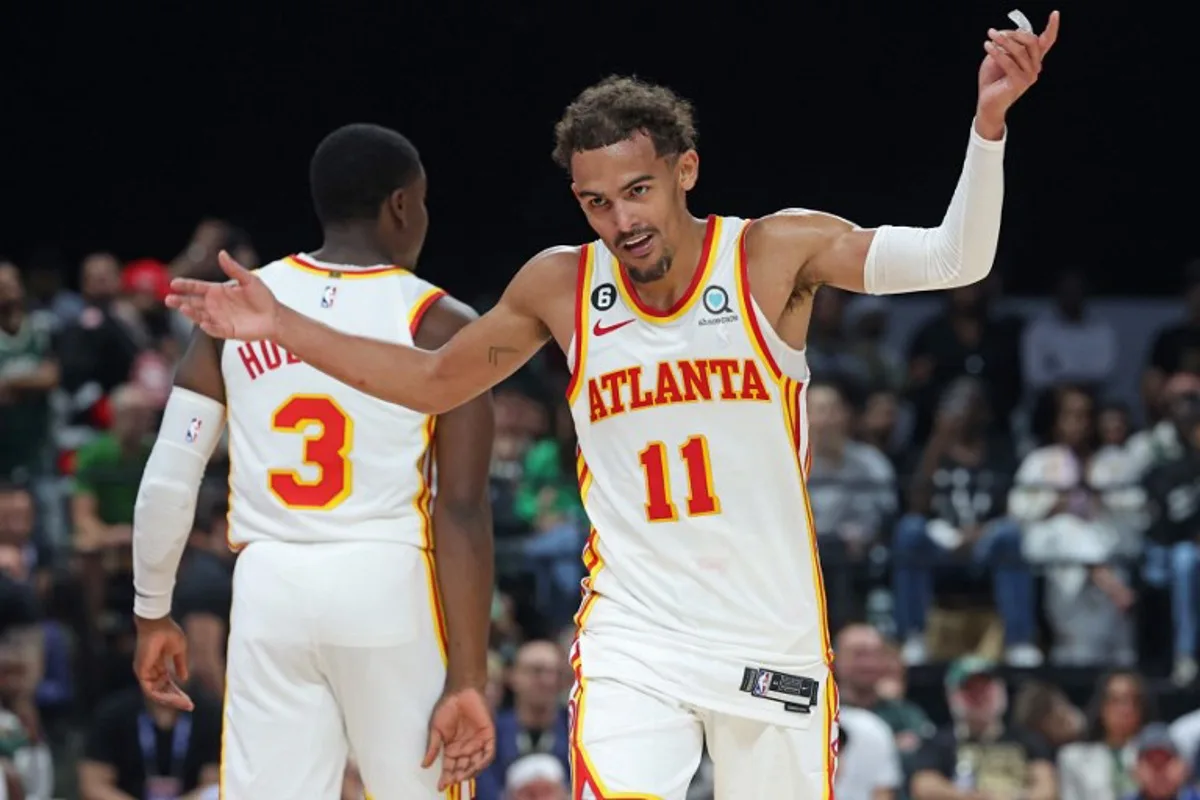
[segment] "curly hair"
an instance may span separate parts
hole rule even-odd
[[[695,147],[697,136],[691,104],[666,87],[649,83],[634,77],[611,76],[584,90],[569,106],[555,128],[556,144],[552,155],[556,163],[568,170],[572,154],[606,147],[630,138],[639,132],[649,135],[658,156],[675,156]]]

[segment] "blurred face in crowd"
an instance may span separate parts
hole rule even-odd
[[[1131,676],[1118,674],[1110,678],[1103,690],[1100,713],[1101,724],[1108,740],[1114,742],[1126,742],[1139,732],[1143,724],[1141,692],[1137,682]]]
[[[121,290],[120,265],[115,257],[106,253],[94,253],[84,259],[81,269],[81,293],[88,302],[102,305],[116,298]]]
[[[140,443],[153,431],[154,419],[153,405],[143,391],[133,386],[126,385],[115,389],[110,400],[113,414],[112,429],[113,434],[122,444],[135,445]]]
[[[808,397],[809,424],[813,435],[814,446],[822,449],[843,443],[848,436],[850,423],[850,415],[848,407],[837,390],[829,386],[818,385],[811,388]]]
[[[1083,731],[1085,721],[1081,712],[1076,708],[1063,696],[1057,694],[1050,700],[1050,707],[1046,713],[1039,727],[1039,732],[1054,746],[1060,746],[1078,740]]]
[[[950,309],[953,314],[964,316],[969,316],[981,313],[984,309],[986,294],[986,289],[982,282],[952,289],[949,294]]]
[[[1187,781],[1189,770],[1183,759],[1170,750],[1154,750],[1139,754],[1134,770],[1134,778],[1141,791],[1141,796],[1147,800],[1170,800],[1176,797]]]
[[[512,800],[567,800],[568,796],[567,788],[561,783],[543,779],[537,779],[529,782],[511,793]]]
[[[843,684],[853,692],[870,696],[875,693],[877,683],[884,677],[886,667],[884,642],[878,632],[870,626],[854,624],[844,628],[838,637],[836,649],[836,673],[839,684]]]
[[[493,713],[499,708],[503,701],[504,693],[504,664],[500,656],[494,653],[489,653],[487,661],[487,683],[485,684],[484,695]]]
[[[1130,433],[1130,426],[1128,414],[1123,408],[1106,408],[1097,416],[1098,431],[1102,444],[1118,446],[1124,444]]]
[[[1088,441],[1092,432],[1092,417],[1093,405],[1091,399],[1081,392],[1070,390],[1060,395],[1056,424],[1056,437],[1059,443],[1072,448],[1082,448]]]
[[[987,675],[975,675],[967,679],[954,691],[950,693],[949,704],[954,717],[964,722],[973,729],[983,729],[997,722],[1006,710],[1007,698],[1005,687],[999,680]]]
[[[0,261],[0,314],[8,314],[13,310],[20,307],[24,299],[24,293],[19,271],[15,265],[8,262]]]
[[[557,705],[562,675],[561,662],[563,655],[555,643],[547,641],[535,641],[524,644],[518,651],[511,672],[511,683],[517,704],[527,704],[534,707],[543,708]]]
[[[29,492],[23,489],[0,489],[0,545],[24,546],[29,540],[32,533],[34,522],[34,505],[32,497]]]
[[[974,433],[983,429],[988,421],[988,407],[982,386],[978,381],[968,378],[960,378],[950,385],[943,396],[941,408],[942,412],[959,420],[963,433]]]
[[[861,426],[864,433],[870,438],[886,439],[890,437],[897,423],[899,410],[896,395],[890,392],[879,391],[872,394],[868,399],[861,420]]]
[[[1082,275],[1077,272],[1068,272],[1061,277],[1058,284],[1056,295],[1057,302],[1062,313],[1072,319],[1077,318],[1083,313],[1086,294],[1086,287]]]

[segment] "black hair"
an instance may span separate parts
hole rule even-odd
[[[628,139],[640,132],[650,137],[658,157],[677,156],[695,147],[697,136],[691,104],[670,89],[631,77],[611,76],[583,91],[567,108],[555,129],[555,146],[553,157],[556,163],[567,169],[574,153],[603,148]]]
[[[310,165],[310,185],[315,212],[323,226],[376,219],[381,206],[394,191],[408,187],[422,172],[418,150],[407,138],[395,131],[374,124],[352,124],[341,127],[327,136],[316,149]]]
[[[1142,675],[1132,669],[1117,669],[1105,673],[1098,680],[1086,711],[1086,740],[1097,742],[1104,741],[1107,733],[1104,728],[1102,710],[1110,684],[1116,679],[1123,678],[1130,680],[1136,687],[1141,718],[1139,725],[1143,726],[1158,720],[1158,715],[1156,699],[1149,685]]]

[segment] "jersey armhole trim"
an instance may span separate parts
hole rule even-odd
[[[423,317],[436,302],[446,296],[446,292],[438,287],[431,287],[423,293],[409,311],[408,324],[410,334],[415,339]]]
[[[754,220],[745,221],[738,236],[735,260],[735,277],[738,299],[747,334],[762,363],[767,367],[776,383],[781,382],[785,377],[774,357],[761,329],[751,292],[748,274],[748,260],[746,256],[746,235]]]
[[[582,378],[586,371],[586,364],[588,320],[588,292],[591,284],[595,258],[594,247],[590,244],[581,246],[578,266],[575,305],[574,343],[571,374],[566,393],[568,405],[573,405],[582,383]]]

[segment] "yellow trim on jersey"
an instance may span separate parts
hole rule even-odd
[[[575,328],[573,352],[574,360],[570,381],[567,390],[568,406],[573,405],[586,378],[586,359],[588,348],[588,336],[590,317],[590,287],[594,273],[596,248],[592,245],[582,245],[577,277],[575,317],[574,324]]]
[[[360,280],[402,274],[411,274],[408,269],[396,266],[387,266],[366,268],[352,267],[341,269],[334,267],[325,267],[307,263],[297,256],[291,255],[281,260],[289,266],[310,274],[340,280]]]
[[[433,304],[446,295],[445,291],[438,287],[432,287],[423,293],[411,307],[408,316],[408,326],[411,336],[415,338],[421,322],[426,312],[431,308]]]
[[[222,704],[222,723],[220,739],[218,770],[218,800],[226,800],[225,788],[226,784],[226,772],[228,739],[230,727],[226,718],[229,700],[229,691],[228,676],[226,675]]]
[[[617,257],[610,254],[615,285],[628,310],[641,320],[654,324],[668,323],[678,320],[692,309],[699,298],[703,295],[715,266],[720,248],[720,239],[723,227],[723,217],[712,217],[711,235],[708,239],[706,250],[702,255],[705,260],[703,265],[698,265],[699,275],[693,278],[687,289],[681,305],[669,313],[657,314],[649,314],[642,310],[640,300],[632,295],[621,272],[622,268]]]
[[[422,444],[416,464],[418,491],[414,499],[414,507],[421,522],[421,540],[425,565],[427,590],[434,632],[443,664],[448,664],[447,637],[443,612],[437,580],[436,558],[432,526],[432,499],[433,495],[432,476],[433,447],[437,417],[427,416],[421,432]]]

